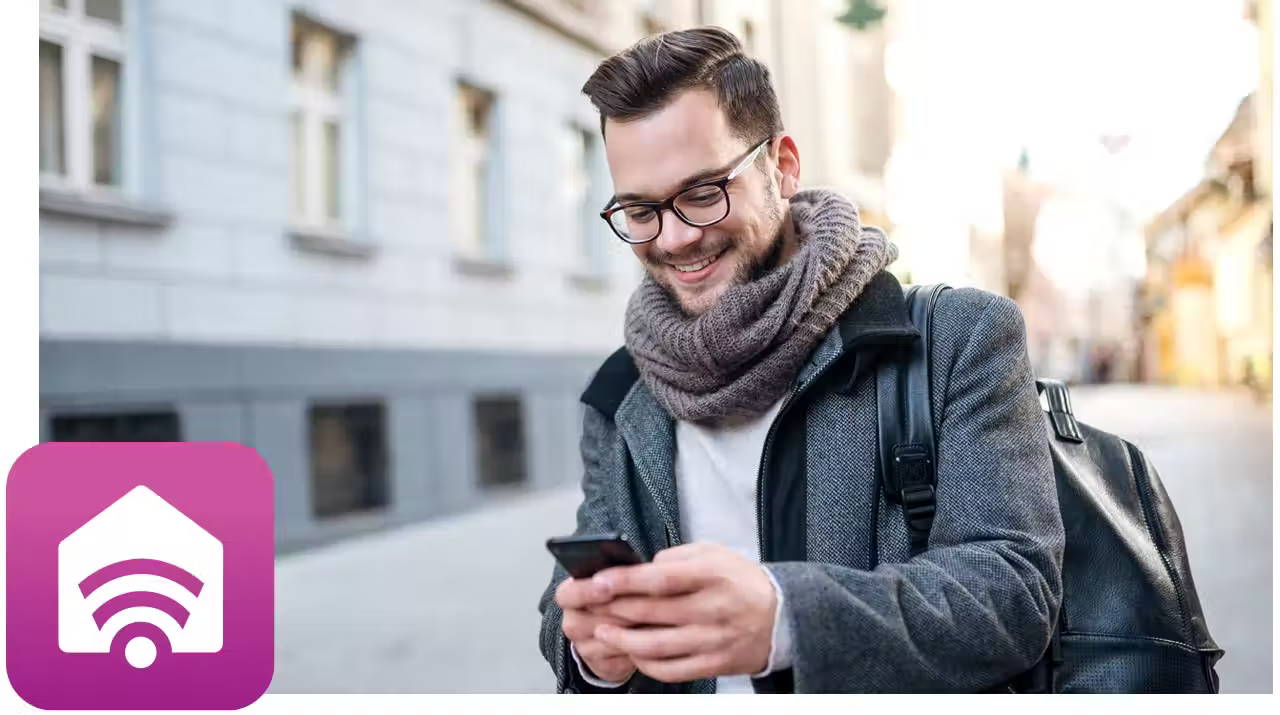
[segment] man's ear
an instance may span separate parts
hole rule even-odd
[[[777,157],[774,169],[775,177],[778,181],[781,199],[789,199],[799,191],[799,175],[800,165],[798,149],[793,138],[789,135],[783,134],[775,140]]]

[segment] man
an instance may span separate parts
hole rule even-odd
[[[766,67],[744,55],[736,38],[717,27],[655,35],[604,61],[582,89],[597,106],[616,195],[602,215],[648,272],[627,307],[624,347],[604,362],[587,389],[581,446],[585,469],[575,534],[621,531],[651,562],[605,569],[591,579],[571,579],[558,564],[538,606],[543,617],[540,644],[563,692],[776,692],[977,691],[995,688],[1034,665],[1049,643],[1060,601],[1063,528],[1019,311],[1007,298],[968,288],[945,291],[934,312],[931,382],[936,440],[937,511],[927,550],[912,558],[901,508],[884,502],[879,485],[874,364],[887,350],[919,339],[905,311],[902,288],[885,268],[898,254],[881,230],[860,225],[854,205],[833,191],[799,189],[799,148],[785,132]]]

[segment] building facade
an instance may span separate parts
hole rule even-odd
[[[41,435],[44,440],[231,440],[254,446],[275,473],[278,544],[283,550],[466,508],[516,484],[536,487],[577,482],[578,394],[601,358],[621,343],[621,314],[641,269],[596,215],[610,193],[595,113],[578,89],[609,47],[581,38],[614,21],[561,2],[559,20],[526,3],[464,2],[42,0],[40,30],[41,134]]]
[[[1259,87],[1239,104],[1234,117],[1206,157],[1204,178],[1146,226],[1147,249],[1154,267],[1143,286],[1144,374],[1152,380],[1195,386],[1247,386],[1260,398],[1269,400],[1273,381],[1273,288],[1272,124],[1274,97],[1272,90],[1273,2],[1259,0],[1245,3],[1246,16],[1256,25],[1259,39]]]
[[[361,2],[354,0],[40,0],[41,440],[237,441],[257,448],[276,475],[277,546],[288,550],[468,508],[515,489],[571,484],[580,478],[578,395],[600,360],[621,343],[624,304],[643,271],[597,216],[611,192],[595,111],[579,90],[600,59],[651,33],[711,23],[727,27],[773,69],[788,126],[807,145],[806,183],[843,186],[876,218],[883,134],[848,132],[848,126],[888,127],[888,104],[858,104],[847,89],[851,60],[883,86],[883,37],[856,33],[834,22],[844,3],[785,4],[776,0],[464,0]]]

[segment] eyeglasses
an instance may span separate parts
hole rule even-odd
[[[683,222],[692,227],[704,227],[712,225],[727,217],[731,209],[727,185],[748,168],[772,138],[768,138],[757,145],[723,178],[697,184],[683,189],[662,201],[637,201],[613,206],[616,200],[612,197],[600,215],[619,238],[630,244],[646,243],[657,238],[662,231],[662,215],[668,208]]]

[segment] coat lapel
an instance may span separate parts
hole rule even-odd
[[[630,453],[637,473],[656,505],[665,522],[664,527],[677,537],[680,533],[679,512],[675,471],[675,421],[663,408],[641,380],[637,380],[620,405],[615,416],[615,423]]]

